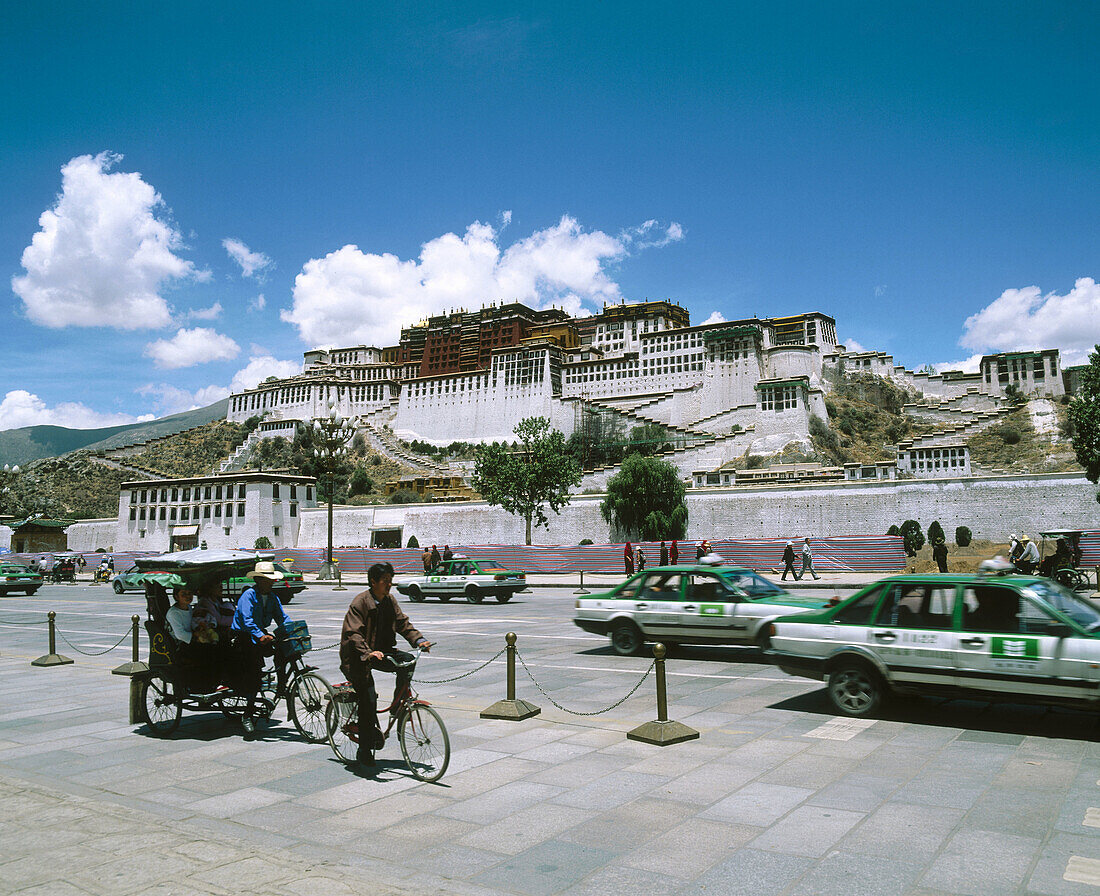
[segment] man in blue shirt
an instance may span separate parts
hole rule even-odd
[[[276,569],[271,561],[259,561],[249,576],[255,584],[245,589],[238,601],[231,626],[235,643],[240,651],[243,665],[242,682],[248,694],[248,701],[242,721],[246,739],[251,739],[255,733],[254,711],[256,699],[261,688],[264,657],[272,655],[274,648],[274,636],[265,630],[274,623],[277,630],[284,630],[289,620],[277,596],[272,593],[273,584],[284,577],[282,572]]]

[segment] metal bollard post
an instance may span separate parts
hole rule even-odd
[[[55,626],[56,614],[53,610],[48,613],[49,641],[49,653],[36,659],[31,662],[32,666],[46,667],[70,664],[73,664],[73,659],[57,654],[56,649],[56,633]]]
[[[584,588],[584,572],[582,569],[580,572],[580,588],[573,593],[577,594],[588,594],[591,592]]]
[[[337,582],[337,585],[331,590],[338,591],[343,591],[348,589],[342,585],[342,574],[338,565],[335,570]]]
[[[507,655],[506,699],[498,701],[480,713],[480,718],[519,721],[541,713],[541,708],[521,699],[516,699],[515,663],[517,635],[513,632],[506,633]]]
[[[132,676],[137,673],[147,671],[148,667],[145,663],[139,661],[139,616],[135,615],[131,617],[133,633],[132,644],[132,661],[124,663],[112,670],[112,674],[126,676]]]
[[[645,723],[627,733],[628,739],[664,746],[699,738],[699,732],[675,721],[667,720],[667,703],[665,665],[666,648],[664,644],[658,643],[653,646],[657,695],[657,720]]]

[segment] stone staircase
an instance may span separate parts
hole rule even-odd
[[[212,473],[219,474],[243,469],[247,464],[255,447],[263,437],[258,429],[250,432],[243,442],[235,448],[228,458],[215,465]]]
[[[439,463],[410,451],[402,446],[394,435],[389,431],[360,418],[360,427],[366,438],[368,444],[382,455],[399,464],[432,476],[451,476],[449,465]]]
[[[988,411],[976,411],[966,421],[944,427],[899,443],[898,448],[903,449],[917,447],[936,447],[942,445],[963,442],[970,437],[1000,422],[1010,411],[1006,407]]]

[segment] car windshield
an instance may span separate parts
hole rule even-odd
[[[1032,582],[1028,587],[1029,591],[1053,608],[1071,619],[1087,631],[1092,632],[1100,631],[1100,611],[1088,600],[1052,580]]]
[[[728,583],[741,589],[752,599],[761,599],[781,595],[785,593],[783,589],[765,578],[750,570],[737,570],[722,574],[722,578]]]
[[[475,564],[483,570],[494,570],[503,569],[503,566],[494,560],[488,559],[479,559]]]

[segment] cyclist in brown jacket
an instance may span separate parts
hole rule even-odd
[[[353,598],[343,622],[340,647],[341,670],[355,688],[359,713],[359,744],[356,760],[366,765],[373,765],[374,751],[383,747],[384,741],[377,714],[377,693],[372,673],[373,669],[396,673],[395,698],[409,683],[410,675],[405,664],[412,660],[411,654],[396,650],[396,635],[400,634],[414,647],[430,650],[431,644],[411,623],[398,604],[391,590],[394,569],[390,563],[376,563],[368,569],[369,589]]]

